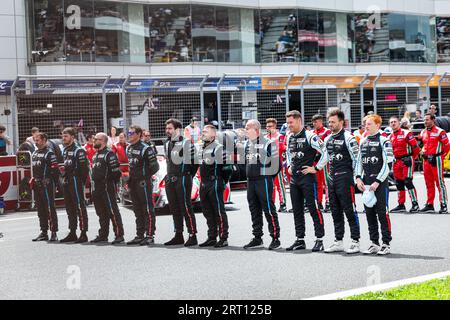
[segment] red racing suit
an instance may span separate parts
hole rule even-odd
[[[111,149],[117,155],[120,166],[120,169],[123,175],[128,175],[129,170],[127,153],[126,152],[128,145],[127,143],[124,144],[119,143],[113,144]]]
[[[434,125],[431,129],[424,129],[417,138],[423,142],[424,166],[424,176],[428,195],[427,204],[432,205],[434,204],[435,192],[435,185],[438,187],[440,203],[447,206],[447,192],[443,175],[444,173],[443,166],[444,158],[450,150],[450,144],[446,132]]]
[[[83,146],[84,150],[85,148],[87,158],[88,158],[90,165],[90,167],[92,167],[93,161],[93,159],[97,151],[96,150],[93,145],[92,145],[88,143]]]
[[[404,205],[406,201],[406,197],[405,186],[408,191],[410,198],[413,203],[417,203],[417,193],[413,183],[414,163],[420,152],[420,149],[414,136],[410,131],[401,128],[398,130],[391,133],[390,138],[392,144],[395,161],[393,167],[394,179],[395,177],[398,193],[398,201],[399,205]]]
[[[276,194],[278,191],[280,206],[286,206],[286,189],[284,184],[283,173],[281,169],[274,179],[274,186],[272,194],[272,199],[275,204]],[[265,138],[269,139],[276,143],[278,149],[280,160],[280,164],[284,163],[283,162],[283,154],[285,153],[286,149],[285,141],[285,137],[278,132],[274,134],[266,134]]]
[[[317,181],[318,203],[322,204],[323,200],[323,195],[325,189],[325,199],[327,204],[328,202],[328,174],[329,168],[328,163],[324,168],[324,169],[319,171],[316,173]],[[326,137],[330,135],[331,134],[331,130],[327,128],[323,127],[322,128],[312,131],[318,136],[319,136],[322,141],[324,141]],[[314,167],[317,163],[317,161],[314,161]]]

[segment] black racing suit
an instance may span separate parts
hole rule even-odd
[[[115,237],[123,237],[124,233],[122,219],[117,203],[117,184],[120,180],[121,176],[120,166],[116,154],[106,147],[102,150],[98,150],[93,159],[92,174],[92,196],[97,215],[98,215],[100,224],[99,235],[100,238],[108,238],[109,232],[109,225],[111,219],[112,221]]]
[[[169,139],[165,142],[164,147],[167,164],[167,174],[165,180],[165,187],[171,213],[173,216],[175,233],[183,233],[183,216],[185,220],[189,234],[196,234],[197,232],[195,215],[193,211],[191,199],[192,183],[193,176],[196,174],[198,167],[195,163],[195,148],[190,139],[184,139],[181,135],[174,139]]]
[[[288,142],[288,151],[287,149],[288,165],[292,172],[290,184],[290,192],[293,209],[296,235],[298,239],[304,239],[305,235],[305,224],[304,207],[305,201],[314,223],[315,236],[319,239],[323,238],[325,234],[323,217],[322,213],[318,207],[317,182],[315,174],[308,174],[304,175],[302,172],[304,166],[312,167],[315,161],[317,151],[322,155],[316,165],[316,171],[322,170],[328,159],[325,146],[320,138],[314,133],[303,128],[300,132],[291,135]]]
[[[375,192],[377,202],[373,208],[365,207],[369,227],[370,239],[374,244],[379,244],[379,227],[378,222],[380,223],[383,243],[389,244],[392,239],[391,232],[391,223],[388,210],[388,205],[389,187],[387,178],[390,171],[389,165],[394,161],[393,153],[391,141],[379,133],[361,140],[360,151],[356,165],[356,179],[362,179],[365,185],[369,186],[375,182],[380,183]]]
[[[142,238],[146,235],[149,237],[153,237],[156,229],[155,211],[153,201],[153,180],[152,176],[159,170],[159,164],[155,153],[153,149],[142,141],[138,141],[138,142],[127,147],[127,155],[129,162],[129,179],[128,184],[130,191],[133,208],[136,219],[136,231],[137,237]]]
[[[58,182],[60,174],[59,167],[55,154],[47,147],[36,150],[32,155],[33,183],[32,183],[40,225],[41,232],[47,233],[48,229],[52,232],[58,232],[58,220],[55,205],[55,186]]]
[[[75,232],[77,228],[77,219],[79,219],[80,230],[85,232],[88,231],[88,218],[84,194],[84,188],[89,172],[89,161],[87,158],[85,150],[74,143],[72,145],[65,147],[63,155],[64,161],[64,171],[63,175],[64,179],[64,196],[66,208],[69,220],[69,229],[71,232]]]
[[[359,150],[358,144],[354,136],[343,128],[339,133],[330,135],[325,139],[325,143],[329,159],[329,165],[330,171],[328,179],[328,187],[331,213],[333,218],[335,233],[335,239],[339,241],[343,240],[345,228],[344,212],[350,227],[351,238],[358,241],[360,237],[360,228],[358,216],[356,209],[355,198],[354,175],[354,170]]]
[[[245,142],[244,149],[246,167],[247,185],[247,198],[252,220],[253,235],[257,238],[262,238],[263,234],[263,212],[266,218],[270,235],[274,239],[279,239],[280,235],[280,228],[276,208],[272,198],[273,184],[273,179],[279,172],[281,168],[279,158],[277,145],[273,141],[261,136],[253,141],[249,140]]]
[[[203,213],[207,221],[209,238],[217,238],[218,232],[220,239],[228,239],[228,220],[224,203],[224,192],[225,186],[232,172],[230,165],[226,163],[227,157],[225,152],[223,146],[216,141],[204,144],[201,152],[200,179],[201,177],[200,196]]]

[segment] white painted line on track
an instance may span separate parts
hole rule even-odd
[[[336,293],[304,299],[305,300],[334,300],[346,298],[357,295],[366,294],[364,293],[383,291],[396,288],[402,286],[426,282],[432,280],[443,278],[450,276],[450,271],[446,271],[412,278],[390,282],[372,286],[355,289]]]

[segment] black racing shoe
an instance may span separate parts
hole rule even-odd
[[[262,248],[263,246],[263,240],[260,238],[254,237],[248,244],[244,246],[244,249],[253,249]]]
[[[435,213],[434,206],[431,204],[426,204],[425,207],[420,210],[420,213]]]
[[[155,242],[153,237],[148,237],[148,236],[144,238],[139,244],[140,246],[144,246],[153,245]]]
[[[166,246],[180,245],[184,245],[184,238],[182,233],[176,233],[174,237],[169,241],[163,244]]]
[[[87,231],[82,231],[79,238],[74,242],[79,244],[81,243],[85,243],[88,242],[88,238],[86,232]]]
[[[417,202],[413,202],[412,205],[412,206],[409,212],[410,213],[412,214],[419,213],[419,206]]]
[[[97,236],[96,238],[90,241],[90,243],[106,243],[108,242],[108,238],[107,237],[103,237]]]
[[[64,239],[60,240],[60,243],[65,243],[74,242],[78,240],[78,238],[76,234],[76,232],[70,232]]]
[[[287,248],[286,247],[286,251],[289,251],[302,250],[306,249],[306,245],[304,240],[298,239],[294,242],[294,244]]]
[[[213,246],[216,248],[220,248],[227,247],[228,245],[227,239],[221,239]]]
[[[49,240],[48,235],[48,233],[46,232],[42,232],[35,238],[31,240],[34,242],[43,241],[47,241]]]
[[[294,212],[293,208],[292,208],[288,210],[288,213],[293,213]]]
[[[323,209],[323,204],[319,202],[318,204],[318,208],[322,213]]]
[[[447,206],[448,205],[442,204],[441,206],[441,210],[440,208],[439,214],[446,214],[448,213]]]
[[[402,213],[406,212],[406,208],[404,204],[399,204],[398,206],[391,210],[390,209],[390,213]]]
[[[208,238],[207,240],[199,245],[199,247],[211,247],[216,245],[217,243],[217,242],[216,238]]]
[[[285,204],[281,205],[280,206],[280,207],[278,211],[280,213],[288,213],[288,212],[287,208]]]
[[[325,205],[324,212],[327,213],[331,213],[331,211],[329,203],[327,202]]]
[[[116,237],[112,242],[112,245],[120,244],[124,242],[125,241],[123,236],[118,236],[120,237]]]
[[[323,251],[324,249],[323,241],[321,240],[316,240],[315,244],[312,250],[312,252],[316,252]]]
[[[127,242],[127,245],[139,245],[144,239],[144,237],[137,236],[132,240]]]
[[[49,242],[57,242],[58,240],[57,233],[55,232],[51,232],[51,236]]]
[[[185,248],[186,247],[196,246],[198,243],[197,238],[195,234],[190,234],[188,239],[184,244]]]
[[[280,240],[278,239],[273,239],[268,249],[271,250],[277,250],[282,249],[281,246]]]

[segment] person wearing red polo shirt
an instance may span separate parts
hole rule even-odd
[[[323,194],[325,189],[325,199],[326,201],[325,212],[330,212],[329,206],[327,181],[328,177],[328,165],[326,165],[324,169],[317,172],[316,174],[317,180],[318,204],[320,210],[323,210]],[[313,128],[314,126],[313,132],[323,141],[331,134],[331,130],[323,126],[323,115],[317,114],[312,117]],[[316,160],[320,158],[320,154],[317,155]],[[315,165],[317,162],[315,160]]]
[[[124,133],[120,133],[119,136],[119,142],[115,144],[113,144],[112,149],[112,150],[117,156],[119,161],[120,167],[122,174],[128,174],[129,170],[128,162],[128,158],[126,152],[127,146],[128,148],[128,143],[126,142],[126,138]]]
[[[450,143],[445,131],[435,125],[435,115],[431,113],[427,113],[424,120],[425,128],[417,138],[423,142],[424,168],[424,175],[428,197],[426,206],[419,212],[426,213],[434,213],[435,184],[438,188],[441,207],[439,213],[443,214],[447,213],[447,192],[444,179],[443,163],[445,157],[450,150]]]
[[[94,147],[94,135],[92,134],[88,134],[87,137],[87,143],[82,147],[85,149],[87,158],[88,158],[90,165],[90,167],[92,167],[93,161],[93,159],[96,153],[96,149]]]
[[[417,192],[413,183],[414,163],[420,152],[420,149],[414,136],[411,131],[401,128],[400,123],[400,119],[396,116],[391,116],[389,123],[393,133],[389,137],[392,144],[395,160],[393,167],[394,179],[395,177],[398,194],[398,206],[390,211],[392,213],[406,212],[405,204],[406,200],[405,186],[408,191],[412,203],[412,207],[409,213],[415,213],[419,212],[419,206],[417,200]]]
[[[267,118],[266,123],[267,135],[264,137],[272,141],[277,145],[280,158],[280,166],[283,162],[283,155],[286,150],[284,142],[284,137],[277,130],[277,120],[273,118]],[[283,177],[282,171],[281,169],[274,179],[274,185],[272,197],[275,204],[276,197],[276,193],[278,193],[280,205],[279,211],[277,212],[283,213],[287,213],[286,202],[286,190]]]

